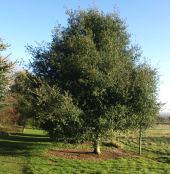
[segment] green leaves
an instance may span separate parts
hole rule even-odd
[[[144,129],[148,127],[154,123],[154,117],[155,119],[159,110],[159,106],[157,102],[157,80],[156,70],[152,69],[151,68],[148,64],[145,63],[138,66],[135,71],[136,71],[136,73],[135,78],[133,82],[134,87],[134,91],[132,95],[132,100],[131,100],[134,106],[134,113],[139,117],[135,119],[136,121],[136,125],[140,125],[140,127],[142,123],[142,128],[144,128]]]
[[[51,136],[55,139],[68,141],[73,140],[78,138],[77,135],[80,132],[76,132],[80,129],[81,124],[81,120],[80,115],[81,117],[82,112],[73,101],[71,96],[66,92],[62,93],[61,92],[57,86],[53,86],[53,87],[49,86],[46,82],[41,81],[41,85],[35,91],[35,93],[36,97],[34,98],[36,105],[35,109],[36,113],[36,117],[40,123],[41,127],[42,127],[49,132]]]
[[[13,63],[7,60],[7,57],[5,57],[1,56],[1,53],[0,56],[0,100],[1,100],[6,96],[8,91],[9,91],[9,87],[12,79],[11,80],[12,75],[12,71]],[[2,51],[6,49],[8,45],[3,43],[0,38],[0,51]]]
[[[125,24],[117,14],[106,14],[93,9],[85,11],[81,10],[77,11],[69,11],[68,26],[65,28],[55,28],[53,35],[52,42],[44,46],[30,49],[33,56],[33,60],[31,64],[33,72],[33,76],[40,81],[32,94],[35,105],[36,115],[45,130],[49,130],[52,136],[65,138],[74,135],[79,135],[87,136],[90,140],[94,140],[94,137],[104,137],[106,133],[112,130],[125,130],[129,128],[138,128],[141,122],[149,127],[152,119],[158,110],[157,107],[156,96],[157,74],[149,65],[140,63],[141,54],[139,49],[130,45],[130,36],[127,31]]]

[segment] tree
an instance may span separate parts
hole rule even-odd
[[[81,132],[85,138],[94,142],[94,152],[100,155],[100,142],[103,137],[112,130],[122,130],[134,126],[132,119],[136,118],[137,121],[142,115],[144,117],[149,114],[155,106],[155,98],[151,101],[150,105],[143,106],[139,104],[138,106],[141,110],[141,112],[136,112],[135,97],[134,92],[138,94],[137,90],[141,79],[137,77],[140,76],[140,62],[139,64],[140,54],[136,49],[130,45],[130,40],[124,23],[117,14],[104,14],[92,9],[85,11],[69,11],[68,27],[64,28],[56,28],[54,33],[52,42],[46,47],[42,46],[35,48],[29,47],[30,52],[32,53],[33,59],[31,64],[33,75],[45,82],[49,85],[45,87],[43,87],[49,95],[45,95],[48,99],[44,107],[47,109],[47,113],[54,110],[49,103],[52,103],[50,98],[58,95],[62,98],[67,94],[72,109],[76,107],[76,114],[79,113],[81,115],[75,117],[80,120],[82,129]],[[146,99],[150,99],[150,93],[155,94],[155,91],[149,91],[143,95],[138,95],[138,103]],[[51,120],[55,117],[59,117],[65,111],[59,109],[52,117],[46,116]],[[64,105],[65,100],[56,101],[56,105]],[[44,110],[37,110],[42,119],[44,116]],[[148,85],[147,83],[141,83],[144,87]],[[57,127],[61,123],[56,122],[55,126]],[[134,83],[134,79],[138,79],[138,83]],[[153,84],[152,88],[156,89],[155,83]],[[76,132],[70,129],[70,134]],[[64,118],[69,117],[70,111]],[[153,108],[148,111],[147,107]],[[152,73],[148,72],[152,78]],[[56,95],[55,91],[60,91]],[[144,107],[146,111],[142,111]],[[40,102],[42,107],[44,105]],[[49,122],[46,120],[45,124]],[[56,133],[54,136],[58,136]]]
[[[131,124],[134,128],[139,130],[139,155],[141,155],[142,141],[142,134],[146,129],[150,127],[155,123],[160,107],[158,103],[157,102],[157,86],[158,80],[157,71],[156,69],[152,69],[147,63],[143,63],[143,64],[138,65],[136,69],[134,69],[133,76],[133,88],[134,90],[132,94],[131,92],[131,98],[130,102],[133,106],[133,111],[132,111],[134,118],[133,117],[134,122],[135,123]]]
[[[4,104],[2,108],[0,108],[0,133],[9,132],[13,132],[17,130],[17,124],[19,117],[19,116],[14,106],[17,101],[16,100],[13,96],[9,96],[9,95],[3,100],[3,104]]]
[[[0,102],[3,102],[1,101],[6,97],[8,90],[9,92],[9,87],[11,80],[11,72],[13,65],[11,61],[10,63],[7,59],[7,57],[3,57],[0,53]],[[8,46],[8,45],[3,43],[1,39],[0,40],[0,51],[4,51]],[[0,104],[2,107],[2,103]]]
[[[30,73],[24,70],[22,71],[16,72],[14,76],[14,82],[12,86],[11,85],[11,90],[12,94],[16,99],[17,101],[14,106],[17,111],[19,115],[18,125],[25,127],[28,120],[28,119],[33,118],[34,112],[33,105],[31,101],[32,101],[31,99],[32,95],[30,93],[30,89],[33,88],[34,88],[33,83],[32,81],[30,85],[30,80],[28,79],[32,77]]]
[[[12,80],[12,73],[13,65],[15,65],[6,58],[8,57],[5,57],[0,54],[0,130],[3,131],[10,131],[15,128],[18,117],[16,111],[13,106],[16,101],[15,98],[11,97],[9,91],[10,91],[10,87]],[[3,43],[1,39],[0,40],[0,51],[4,51],[8,46],[8,45]]]

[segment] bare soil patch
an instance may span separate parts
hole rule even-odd
[[[61,158],[77,160],[108,160],[115,159],[121,157],[128,157],[133,156],[127,153],[122,150],[118,149],[114,150],[102,150],[102,153],[99,155],[93,153],[93,149],[57,149],[55,150],[49,150],[48,154],[51,156],[61,157]]]

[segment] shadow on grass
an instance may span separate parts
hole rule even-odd
[[[30,167],[32,164],[35,165],[35,163],[31,163],[30,159],[33,157],[40,159],[40,160],[39,162],[38,160],[36,165],[46,165],[50,166],[52,165],[45,162],[43,163],[41,162],[41,158],[44,159],[44,156],[38,151],[42,151],[44,150],[49,146],[51,146],[50,139],[50,138],[45,135],[41,135],[37,134],[38,135],[32,134],[26,134],[18,133],[16,134],[12,134],[8,136],[0,136],[0,163],[4,164],[10,168],[10,166],[12,166],[15,164],[19,166],[21,166],[22,170],[21,173],[26,174],[33,174],[33,173]],[[2,173],[8,173],[8,169],[7,167],[5,172]]]
[[[115,142],[102,142],[102,145],[107,147],[116,148],[116,149],[121,148],[120,144]]]
[[[28,134],[25,137],[25,134],[12,134],[14,135],[4,136],[0,136],[0,155],[18,156],[29,156],[29,154],[30,150],[34,149],[36,145],[37,147],[39,146],[44,147],[42,146],[47,146],[47,142],[50,142],[50,140],[47,136],[43,136]]]
[[[24,166],[22,172],[24,174],[33,174],[33,172],[28,166]]]
[[[13,133],[12,135],[20,136],[25,137],[37,137],[35,138],[40,137],[44,137],[42,138],[47,137],[49,136],[46,134],[47,135],[37,134],[23,133]]]
[[[31,143],[42,142],[50,142],[50,138],[44,135],[40,135],[28,134],[23,134],[19,133],[21,134],[12,134],[8,136],[0,136],[0,140],[12,141],[16,141],[16,143],[19,142]]]
[[[164,151],[164,146],[166,146],[170,144],[170,137],[146,137],[144,138],[145,142],[148,142],[155,143],[155,149],[148,148],[146,147],[143,148],[144,150],[149,152],[164,156],[169,155],[170,155],[170,152]],[[161,146],[163,150],[162,151],[160,150],[161,148]],[[149,145],[147,146],[149,147]],[[161,143],[163,144],[160,144]]]
[[[142,146],[142,154],[147,155],[147,157],[150,153],[152,159],[162,162],[161,161],[169,162],[166,156],[170,156],[170,151],[168,151],[169,147],[167,150],[167,148],[170,143],[170,137],[164,136],[160,137],[143,137]],[[128,147],[130,151],[137,152],[138,152],[138,139],[134,140],[136,141],[122,140],[121,142]],[[158,158],[157,159],[153,157],[153,155],[158,156]]]
[[[162,143],[166,143],[170,144],[170,137],[164,136],[162,137],[145,137],[143,138],[144,140],[149,142],[160,143],[161,142]]]
[[[170,157],[168,156],[161,156],[163,157],[156,158],[156,160],[163,163],[167,163],[170,164]]]

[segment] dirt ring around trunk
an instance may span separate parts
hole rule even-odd
[[[93,149],[53,149],[48,151],[48,155],[54,157],[58,157],[67,159],[78,160],[110,160],[123,157],[128,157],[133,156],[127,153],[122,150],[118,149],[114,150],[102,150],[100,155],[95,154],[93,153]]]

